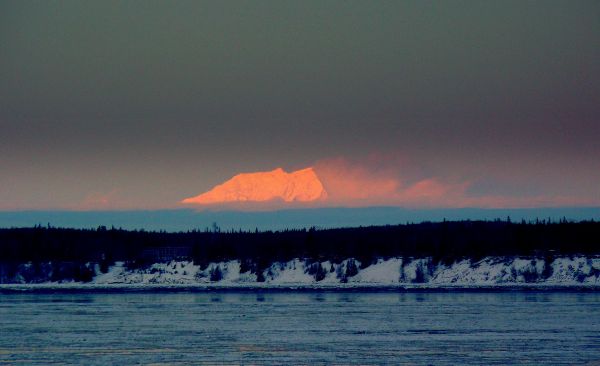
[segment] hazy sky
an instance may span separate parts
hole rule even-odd
[[[280,166],[288,170],[338,163],[344,170],[369,176],[383,174],[409,183],[432,179],[441,184],[463,187],[462,196],[489,197],[518,205],[600,205],[600,1],[176,1],[17,1],[0,1],[0,209],[57,208],[173,208],[179,200],[202,192],[240,172],[265,171]]]

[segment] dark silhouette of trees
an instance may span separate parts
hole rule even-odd
[[[306,273],[313,276],[317,282],[323,280],[326,276],[326,270],[325,270],[320,262],[316,262],[311,264],[306,267]]]
[[[217,265],[212,268],[211,269],[209,273],[210,275],[210,281],[215,282],[219,281],[223,278],[223,274],[221,269],[219,265]]]
[[[274,262],[300,258],[315,264],[313,276],[320,277],[330,268],[320,268],[322,262],[340,263],[349,258],[357,260],[347,261],[345,270],[338,277],[351,277],[357,270],[357,262],[366,267],[380,258],[400,257],[431,258],[431,263],[451,263],[466,258],[477,260],[487,256],[527,256],[544,259],[549,264],[554,257],[562,255],[587,255],[600,254],[600,223],[592,221],[571,222],[564,219],[557,223],[539,219],[534,222],[494,221],[465,221],[409,224],[320,230],[315,228],[308,229],[273,231],[224,231],[217,227],[204,231],[168,232],[129,231],[101,226],[96,229],[76,229],[45,227],[0,229],[0,277],[15,274],[18,265],[29,263],[28,276],[35,278],[43,271],[51,271],[57,279],[77,278],[83,280],[91,278],[96,268],[104,273],[116,261],[122,261],[131,267],[142,267],[150,264],[153,252],[185,252],[189,258],[204,268],[213,262],[237,259],[241,261],[242,269],[257,274],[259,282],[263,272]],[[427,268],[423,268],[423,275],[427,275]],[[550,268],[543,275],[550,276]]]
[[[340,280],[340,282],[344,283],[348,282],[348,278],[355,276],[358,272],[358,267],[355,260],[351,258],[346,261],[344,265],[340,266],[338,266],[338,271],[336,274],[337,276]]]

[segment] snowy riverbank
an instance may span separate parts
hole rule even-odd
[[[203,267],[188,261],[171,261],[167,263],[157,263],[144,268],[128,268],[124,262],[117,262],[102,274],[98,265],[94,265],[94,275],[90,282],[59,281],[54,282],[38,277],[33,281],[28,279],[31,264],[23,264],[13,276],[5,279],[2,288],[16,288],[26,286],[46,287],[97,288],[172,287],[225,288],[324,288],[459,288],[554,287],[600,287],[600,257],[555,257],[550,263],[541,258],[516,257],[512,258],[488,257],[479,261],[463,260],[450,264],[435,263],[429,258],[398,258],[380,259],[373,263],[364,266],[358,260],[348,259],[339,263],[307,261],[296,259],[286,262],[275,262],[262,271],[247,269],[237,260],[209,264]],[[46,278],[52,278],[52,274],[48,273]]]

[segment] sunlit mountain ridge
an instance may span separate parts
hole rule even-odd
[[[289,173],[280,168],[266,172],[244,173],[236,175],[229,180],[200,195],[182,200],[183,204],[196,204],[205,205],[240,202],[265,202],[279,199],[285,202],[310,202],[326,199],[327,193],[313,169],[309,167]]]

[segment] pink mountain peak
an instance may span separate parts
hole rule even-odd
[[[243,173],[236,175],[227,181],[214,187],[209,191],[194,197],[184,199],[181,203],[188,204],[210,205],[214,204],[240,202],[264,202],[274,200],[282,200],[286,202],[308,202],[326,199],[327,193],[312,167],[288,173],[281,168],[266,172]]]

